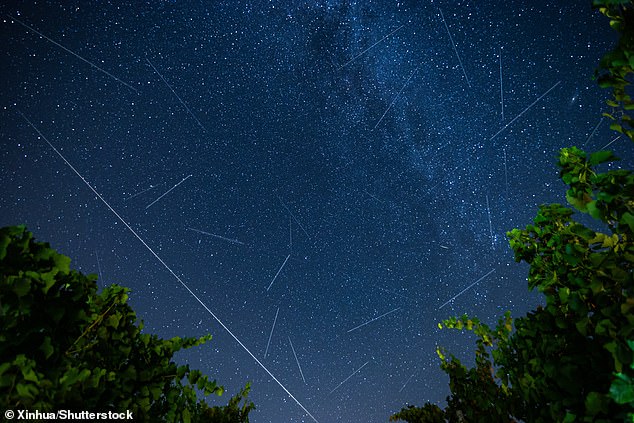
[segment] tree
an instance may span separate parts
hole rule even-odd
[[[53,412],[64,409],[76,411],[119,412],[131,411],[135,420],[165,422],[248,422],[248,414],[255,406],[246,400],[249,384],[224,407],[211,407],[197,397],[198,393],[222,395],[224,389],[199,371],[190,369],[188,365],[177,365],[172,359],[174,352],[203,344],[211,339],[210,334],[199,338],[174,338],[165,340],[144,332],[142,323],[137,324],[136,314],[127,303],[129,289],[113,284],[97,293],[96,275],[85,275],[70,269],[70,258],[59,254],[46,243],[37,242],[24,226],[0,228],[0,314],[2,321],[0,328],[0,405],[3,409]]]
[[[517,261],[526,261],[530,266],[528,281],[529,289],[537,289],[545,295],[546,305],[513,320],[508,312],[493,329],[468,316],[446,320],[438,326],[472,331],[477,335],[475,368],[467,369],[456,357],[447,358],[443,350],[438,350],[442,369],[449,375],[451,392],[445,410],[428,403],[423,408],[409,407],[390,417],[390,421],[425,422],[595,422],[634,421],[634,175],[628,170],[597,171],[617,159],[609,150],[589,154],[574,147],[562,149],[559,156],[560,177],[568,186],[565,199],[578,212],[588,214],[604,232],[596,231],[573,220],[573,209],[557,204],[541,205],[533,225],[507,233]],[[634,122],[627,114],[634,106],[629,93],[634,64],[634,7],[630,0],[594,0],[594,6],[611,19],[610,25],[621,34],[617,47],[602,59],[596,76],[601,87],[612,88],[613,98],[607,103],[613,110],[605,115],[614,121],[610,127],[634,141]]]

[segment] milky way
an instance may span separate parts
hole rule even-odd
[[[228,391],[219,404],[251,380],[252,422],[382,422],[406,404],[442,403],[450,390],[434,350],[438,344],[470,364],[473,338],[437,328],[439,319],[468,312],[491,324],[508,309],[520,316],[541,300],[526,289],[527,266],[515,263],[504,233],[530,223],[540,203],[566,201],[554,162],[559,148],[575,145],[594,151],[608,144],[631,167],[632,147],[617,137],[600,117],[608,94],[591,79],[599,59],[616,40],[605,19],[585,4],[573,6],[566,2],[382,2],[328,1],[232,2],[79,3],[74,7],[53,3],[2,5],[2,122],[0,225],[25,224],[36,236],[72,258],[75,268],[99,275],[99,285],[118,283],[132,288],[130,301],[148,330],[164,337],[214,335],[210,343],[178,354],[177,359],[216,378]]]

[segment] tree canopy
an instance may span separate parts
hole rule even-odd
[[[0,328],[0,407],[13,410],[20,409],[44,412],[54,412],[61,409],[124,412],[129,409],[136,420],[164,422],[208,422],[229,423],[248,422],[248,414],[254,407],[246,398],[249,385],[229,401],[228,405],[211,407],[197,396],[222,395],[225,390],[213,380],[187,365],[177,365],[172,359],[175,352],[203,344],[211,339],[210,334],[199,338],[174,338],[166,340],[145,332],[134,311],[127,303],[129,289],[113,284],[98,292],[95,275],[86,275],[70,269],[70,259],[56,252],[46,243],[37,242],[24,226],[0,228],[0,314],[2,321]]]
[[[561,149],[557,163],[562,181],[568,186],[566,198],[571,208],[558,204],[541,205],[533,224],[507,233],[516,261],[529,263],[528,288],[538,290],[545,296],[545,304],[523,317],[512,319],[509,313],[502,317],[494,329],[467,315],[444,320],[438,327],[473,331],[477,337],[474,368],[467,368],[457,358],[438,349],[442,369],[449,375],[451,392],[444,409],[429,403],[421,407],[410,406],[391,416],[390,420],[423,423],[458,422],[595,422],[634,421],[634,174],[628,169],[603,170],[618,159],[609,150],[589,154],[575,147]],[[634,122],[627,113],[634,108],[630,92],[634,63],[634,6],[630,0],[593,1],[593,6],[610,19],[610,26],[620,33],[618,45],[602,59],[596,74],[599,85],[612,90],[613,98],[607,102],[611,110],[603,115],[612,120],[611,128],[634,142]],[[589,215],[603,231],[596,231],[574,220],[575,211]]]

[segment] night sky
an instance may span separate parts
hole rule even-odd
[[[541,297],[526,290],[527,265],[515,263],[504,233],[530,223],[540,203],[566,202],[555,159],[560,148],[574,145],[595,151],[617,138],[601,115],[609,91],[599,89],[592,77],[599,59],[616,40],[604,17],[590,9],[590,1],[252,1],[72,2],[21,2],[0,6],[1,16],[0,225],[25,224],[37,237],[72,258],[75,269],[99,275],[99,286],[117,283],[132,289],[130,302],[149,331],[164,337],[213,335],[212,342],[179,354],[177,359],[214,377],[228,392],[213,404],[223,404],[250,380],[255,422],[348,422],[384,422],[403,406],[430,401],[442,405],[450,390],[434,350],[439,344],[471,364],[473,337],[436,328],[441,318],[468,313],[492,324],[508,309],[517,317],[539,303]],[[632,168],[633,147],[620,138],[610,146]],[[249,353],[252,353],[301,404],[295,402]]]

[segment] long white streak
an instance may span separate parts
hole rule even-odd
[[[273,324],[271,329],[270,334],[265,351],[264,355],[264,359],[266,359],[266,358],[270,344],[275,326],[279,311],[279,307],[278,306],[276,313]]]
[[[508,195],[508,176],[507,159],[506,150],[507,149],[503,148],[504,160],[505,182],[505,185],[506,195]]]
[[[260,361],[244,344],[213,312],[166,263],[145,241],[110,205],[96,190],[72,165],[35,126],[23,113],[19,112],[25,120],[46,142],[65,163],[107,207],[142,244],[189,293],[222,327],[256,362],[300,407],[301,409],[317,423],[319,422],[264,365]]]
[[[217,238],[228,242],[234,244],[244,245],[244,243],[238,240],[229,238],[219,235],[200,230],[188,227],[187,229],[198,233]]]
[[[582,145],[584,146],[587,144],[591,137],[592,138],[594,136],[604,119],[604,117],[601,117],[601,118],[591,133],[587,138],[584,144]]]
[[[301,367],[299,362],[290,337],[288,337],[289,342],[293,353],[299,369],[301,375],[304,382],[305,384],[306,382],[306,381]]]
[[[291,211],[282,200],[281,197],[277,196],[279,200],[283,206],[289,213],[290,215],[293,219],[298,225],[306,235],[310,240],[310,236],[306,230],[303,226]]]
[[[486,201],[488,220],[490,232],[490,237],[492,245],[493,245],[493,238],[494,240],[493,234],[491,216],[489,204],[489,199],[487,194],[486,196]]]
[[[108,76],[124,85],[128,88],[138,93],[140,92],[137,89],[118,78],[100,67],[94,63],[88,60],[62,45],[30,26],[20,20],[16,18],[11,15],[6,15],[10,18],[14,20],[27,29],[37,34],[57,46],[93,67]]]
[[[376,129],[393,105],[409,82],[412,78],[419,68],[420,67],[416,67],[405,83],[394,98],[377,123],[375,125],[373,129],[373,130]]]
[[[105,282],[103,278],[98,252],[95,249],[95,253],[98,267],[99,276],[99,280],[101,284],[104,284]]]
[[[331,390],[329,394],[331,394],[336,390],[344,383],[347,381],[369,363],[369,361],[368,361],[361,366],[361,367],[356,370],[349,376],[345,379],[338,385],[332,390]]]
[[[408,384],[415,374],[414,372],[407,380],[404,384],[399,391],[399,393],[402,392],[406,385]]]
[[[272,280],[270,284],[267,289],[267,291],[269,290],[276,279],[285,265],[289,258],[290,258],[291,254],[289,254],[286,258],[276,274]]]
[[[471,85],[467,76],[463,65],[460,57],[457,50],[451,34],[443,14],[441,9],[439,8],[440,13],[445,27],[447,31],[453,47],[455,53],[457,57],[465,78],[469,87],[471,89]]]
[[[401,26],[391,32],[369,47],[367,48],[339,67],[339,70],[343,68],[361,56],[381,42],[402,28],[405,25],[401,25]]]
[[[600,149],[601,150],[605,149],[606,148],[616,141],[620,138],[622,137],[620,135],[618,136],[611,141]]]
[[[124,199],[124,201],[126,201],[136,197],[158,186],[159,185],[150,185],[150,187],[132,195]]]
[[[500,87],[501,107],[501,117],[502,123],[504,120],[504,103],[503,88],[502,67],[502,49],[500,46],[499,53],[499,65],[500,83]]]
[[[473,283],[468,286],[439,307],[438,310],[439,310],[445,306],[472,287],[478,283],[489,275],[494,272],[495,269],[492,269],[492,270]]]
[[[199,120],[193,113],[191,110],[174,90],[152,63],[150,61],[146,56],[146,60],[148,63],[159,76],[179,101],[185,108],[190,115],[197,123],[201,129],[205,132],[207,132],[206,128],[202,124]]]
[[[495,134],[489,139],[489,141],[493,140],[495,138],[516,120],[529,110],[532,107],[540,100],[556,87],[556,86],[560,84],[561,81],[559,81],[554,85],[552,87],[539,97],[518,115],[503,127]]]
[[[374,195],[370,193],[366,190],[364,190],[364,194],[365,193],[372,198],[379,202],[383,204],[385,202],[381,200]]]
[[[146,210],[161,199],[170,192],[174,189],[181,184],[190,177],[193,175],[189,175],[186,177],[178,183],[163,194],[151,203],[145,208]]]
[[[366,325],[370,323],[388,315],[400,309],[400,307],[397,308],[392,310],[381,315],[366,322],[351,329],[346,332],[349,333]]]

